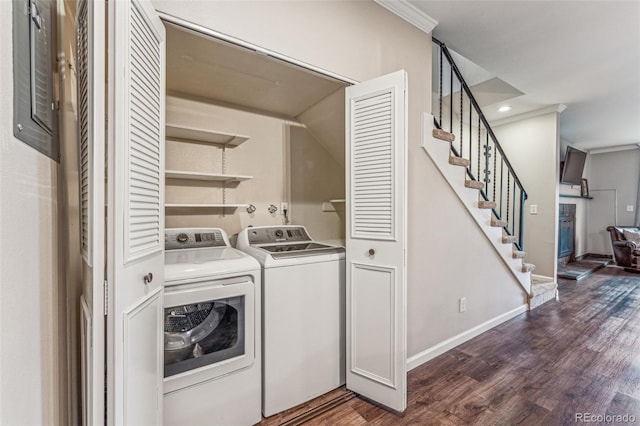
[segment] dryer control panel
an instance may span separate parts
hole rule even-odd
[[[270,244],[284,242],[312,241],[304,226],[274,226],[272,227],[258,227],[248,229],[248,234],[249,244],[253,245]]]
[[[231,247],[228,238],[224,230],[217,228],[171,228],[165,230],[165,250],[202,248],[221,247]]]

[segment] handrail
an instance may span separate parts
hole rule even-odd
[[[453,58],[445,44],[435,38],[431,39],[440,47],[439,80],[439,121],[434,117],[434,121],[440,129],[442,127],[443,99],[443,67],[442,54],[450,65],[450,94],[451,100],[449,110],[450,133],[454,133],[453,124],[453,76],[455,75],[461,88],[460,99],[460,132],[459,137],[460,151],[451,145],[452,152],[460,158],[464,155],[463,148],[464,136],[463,131],[464,111],[463,92],[469,100],[469,144],[468,142],[470,164],[467,168],[467,175],[474,180],[480,180],[481,154],[481,147],[484,147],[484,176],[485,188],[480,192],[485,200],[499,202],[500,207],[493,208],[493,213],[499,221],[504,217],[503,205],[506,201],[506,222],[505,231],[510,235],[518,234],[518,240],[515,244],[520,251],[523,247],[524,227],[524,204],[528,196],[522,184],[475,98]],[[472,134],[474,130],[473,125],[473,110],[476,114],[478,126],[477,158],[475,162],[478,174],[477,179],[473,172]],[[493,164],[493,196],[489,197],[489,189],[491,169],[490,160],[492,147],[489,143],[489,137],[495,149]],[[499,198],[496,197],[497,163],[498,154],[500,158],[500,189]],[[482,145],[481,138],[481,123],[486,133],[486,142]],[[516,187],[520,194],[519,212],[516,208]],[[506,166],[507,193],[506,200],[504,194],[504,176]],[[513,181],[513,202],[511,202],[511,185]],[[518,213],[517,230],[516,226],[516,213]]]

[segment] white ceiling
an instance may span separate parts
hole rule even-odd
[[[535,110],[559,104],[568,106],[560,116],[560,138],[573,145],[587,149],[640,143],[640,1],[524,1],[520,0],[498,1],[436,1],[408,0],[408,2],[438,22],[432,34],[452,49],[525,94],[507,101],[483,107],[483,111],[489,120],[497,120],[507,116],[497,112],[497,106],[507,103],[512,106],[511,115]]]

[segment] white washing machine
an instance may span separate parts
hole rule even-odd
[[[263,366],[262,412],[267,417],[287,409],[330,391],[345,383],[345,255],[343,247],[327,245],[313,241],[304,227],[300,226],[247,227],[238,236],[237,247],[255,257],[262,266],[263,294],[262,298]]]
[[[261,277],[260,266],[255,259],[231,247],[225,231],[215,228],[165,229],[164,349],[164,425],[251,425],[261,421]]]

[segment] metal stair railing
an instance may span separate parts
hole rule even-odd
[[[524,230],[524,210],[527,194],[471,91],[445,44],[434,38],[434,76],[437,80],[432,87],[438,87],[437,105],[433,105],[437,113],[434,117],[436,127],[454,134],[457,139],[450,145],[454,155],[470,160],[466,172],[471,179],[483,182],[485,185],[481,192],[482,197],[487,201],[492,201],[497,204],[492,210],[495,217],[499,220],[504,220],[507,224],[504,228],[508,235],[517,236],[515,244],[518,250],[523,250]]]

